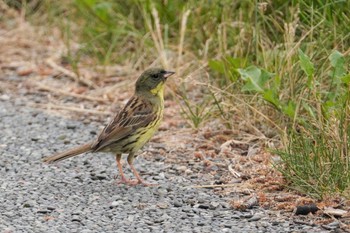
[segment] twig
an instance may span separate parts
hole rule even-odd
[[[59,94],[73,97],[83,99],[100,102],[104,102],[107,100],[102,98],[97,97],[89,96],[78,94],[73,93],[57,89],[46,85],[38,82],[33,83],[37,86],[38,86],[39,89],[48,91]]]
[[[76,81],[78,81],[90,87],[92,87],[96,88],[98,86],[91,81],[92,80],[84,79],[82,78],[77,75],[69,70],[68,70],[63,67],[58,65],[51,59],[47,59],[46,62],[46,63],[54,69],[58,71],[71,78],[72,78]]]
[[[234,165],[230,164],[228,167],[228,169],[232,175],[236,178],[240,178],[241,177],[240,173],[235,171],[232,166]]]
[[[209,188],[224,187],[222,188],[227,187],[235,187],[238,185],[236,184],[222,184],[220,185],[205,185],[191,186],[193,188]]]
[[[308,222],[296,219],[294,219],[293,222],[297,224],[305,225],[312,226],[316,226],[316,224],[312,222]]]

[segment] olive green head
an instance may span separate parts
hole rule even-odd
[[[158,68],[152,68],[145,71],[144,71],[138,79],[136,83],[136,93],[142,93],[146,92],[151,93],[155,95],[159,92],[163,90],[165,81],[166,81],[168,77],[175,73],[176,72],[166,71],[164,69]]]

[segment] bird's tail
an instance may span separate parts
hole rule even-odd
[[[91,151],[92,150],[91,145],[92,147],[92,143],[88,143],[86,144],[72,149],[59,153],[58,153],[49,157],[44,158],[43,161],[46,163],[54,163],[80,154]]]

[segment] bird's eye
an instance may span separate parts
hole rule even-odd
[[[153,75],[152,76],[153,79],[158,79],[159,77],[160,76],[155,74]]]

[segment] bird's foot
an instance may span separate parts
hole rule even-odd
[[[142,180],[137,180],[138,182],[138,184],[142,184],[143,186],[150,187],[158,186],[158,184],[150,183],[148,183]]]
[[[120,183],[126,184],[132,186],[142,185],[146,187],[149,187],[156,186],[159,184],[148,183],[142,180],[136,180],[138,179],[132,180],[128,180],[128,179],[126,180],[121,180],[122,182]]]
[[[116,182],[118,185],[121,184],[134,185],[135,182],[132,180],[125,178],[127,177],[122,176],[121,179],[116,181]],[[117,177],[114,178],[117,179]]]
[[[148,183],[141,179],[140,180],[138,179],[131,180],[126,178],[127,177],[122,176],[120,180],[117,180],[117,184],[124,184],[132,186],[140,185],[138,184],[148,187],[156,186],[159,184]],[[114,178],[117,179],[117,177]]]

